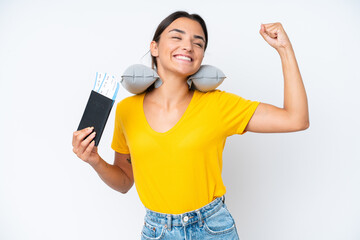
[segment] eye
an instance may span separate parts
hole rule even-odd
[[[203,45],[200,43],[195,43],[195,45],[200,46],[198,47],[203,48]]]
[[[182,40],[180,39],[182,38],[178,37],[175,36],[171,38],[175,39]]]

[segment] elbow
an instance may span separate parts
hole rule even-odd
[[[129,190],[129,188],[124,188],[124,187],[120,189],[119,188],[119,192],[123,194],[126,194]]]
[[[290,115],[288,120],[289,124],[290,131],[302,131],[308,129],[310,126],[309,115],[307,114],[298,114],[294,115]]]
[[[310,126],[310,124],[309,119],[305,124],[305,128],[302,130],[305,130],[309,128]]]
[[[131,189],[129,188],[125,189],[120,190],[120,193],[125,194]]]
[[[303,129],[301,130],[305,130],[309,128],[310,126],[309,115],[308,113],[306,117],[303,121]]]
[[[120,190],[120,193],[125,194],[131,189],[134,183],[132,180],[129,185],[130,186],[128,186],[125,188]]]
[[[304,120],[306,121],[302,121],[296,124],[295,131],[302,131],[308,129],[310,127],[310,123],[309,120]]]

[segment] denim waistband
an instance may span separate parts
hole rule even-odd
[[[222,207],[225,202],[225,195],[222,196],[217,198],[208,204],[198,209],[188,212],[180,214],[168,214],[156,212],[149,209],[145,207],[146,211],[145,219],[148,219],[159,224],[163,225],[170,230],[172,226],[185,226],[192,223],[199,222],[200,228],[203,223],[203,219],[207,218],[218,211]]]

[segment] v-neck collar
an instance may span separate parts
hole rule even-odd
[[[145,124],[147,129],[154,134],[159,135],[165,135],[169,134],[177,129],[182,122],[186,117],[189,111],[191,110],[194,100],[197,96],[197,90],[194,90],[194,92],[190,102],[187,107],[185,111],[181,117],[178,121],[172,128],[165,132],[158,132],[152,129],[146,118],[144,110],[144,98],[146,94],[147,93],[144,93],[141,95],[140,102],[141,113],[144,123]]]

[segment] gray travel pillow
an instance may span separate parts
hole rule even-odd
[[[155,82],[154,87],[157,88],[162,85],[162,81],[156,72],[156,71],[151,68],[141,64],[135,64],[127,68],[122,76],[121,82],[124,88],[131,93],[138,94],[142,93]],[[213,90],[217,87],[223,82],[226,77],[222,71],[215,67],[210,65],[202,65],[198,71],[194,74],[189,77],[187,81],[189,88],[193,87],[194,88],[200,91],[205,92]]]

